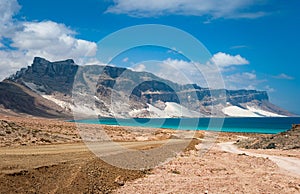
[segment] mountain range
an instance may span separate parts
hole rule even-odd
[[[179,84],[159,77],[149,72],[138,72],[125,68],[110,66],[91,65],[85,66],[79,66],[71,59],[55,62],[51,62],[43,58],[35,57],[31,66],[22,69],[0,83],[0,107],[5,110],[10,110],[14,112],[47,117],[69,117],[74,113],[83,117],[89,117],[93,116],[104,117],[130,118],[135,117],[147,118],[194,117],[225,116],[238,116],[253,117],[276,116],[291,116],[290,113],[269,102],[269,98],[267,92],[254,90],[237,90],[215,89],[204,88],[195,84]]]

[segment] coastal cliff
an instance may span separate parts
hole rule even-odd
[[[87,66],[79,66],[71,59],[55,62],[51,62],[42,58],[36,57],[31,66],[22,69],[3,82],[8,82],[25,87],[33,93],[56,105],[52,107],[59,112],[70,112],[75,111],[88,115],[97,115],[101,117],[182,117],[221,116],[233,116],[231,112],[240,112],[254,116],[263,116],[290,115],[288,112],[270,103],[267,92],[254,90],[229,90],[223,89],[215,90],[199,86],[195,84],[189,84],[183,85],[166,80],[147,72],[136,72],[129,69],[117,67],[93,65]],[[17,111],[24,112],[19,105],[15,105],[11,102],[9,106],[5,102],[0,102],[6,108],[12,108]],[[177,114],[180,110],[182,114]]]

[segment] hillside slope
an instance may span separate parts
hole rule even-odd
[[[286,150],[291,149],[299,149],[300,147],[300,125],[294,125],[291,130],[274,135],[270,135],[266,137],[262,137],[260,136],[252,138],[241,140],[237,142],[237,145],[244,148],[251,149],[282,149]]]
[[[46,99],[42,97],[38,94],[27,88],[17,83],[6,80],[7,81],[0,82],[0,105],[5,109],[9,109],[17,113],[23,113],[35,116],[48,117],[69,117],[70,115],[66,112],[59,106],[53,102]]]
[[[36,57],[31,66],[22,69],[2,83],[2,90],[7,90],[9,95],[13,95],[14,92],[18,93],[19,98],[16,97],[11,100],[7,95],[1,103],[4,107],[29,114],[53,115],[70,114],[73,112],[84,115],[84,117],[92,116],[129,118],[136,117],[176,117],[229,116],[252,116],[256,117],[271,116],[292,115],[290,113],[270,103],[267,92],[254,90],[228,90],[222,89],[216,90],[212,90],[193,84],[181,85],[158,77],[153,74],[146,72],[136,72],[129,69],[117,67],[93,65],[87,66],[78,66],[70,59],[64,61],[52,62],[42,58]],[[17,88],[21,86],[21,90]]]

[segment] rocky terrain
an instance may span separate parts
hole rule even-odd
[[[0,120],[0,147],[7,146],[14,146],[23,145],[21,146],[29,145],[46,144],[71,142],[80,141],[80,138],[76,135],[72,136],[59,133],[50,132],[51,129],[45,130],[43,130],[37,127],[30,128],[26,127],[23,126],[14,122],[5,120]]]
[[[212,193],[235,193],[239,194],[246,193],[299,193],[300,190],[299,177],[292,176],[288,173],[280,168],[270,160],[266,158],[256,157],[245,154],[238,154],[228,153],[219,149],[216,145],[204,155],[200,155],[195,151],[188,152],[177,157],[165,164],[154,169],[147,175],[143,178],[134,180],[129,182],[122,187],[118,188],[115,193],[181,193],[185,194]],[[299,150],[297,154],[299,157]]]
[[[153,74],[146,72],[136,72],[129,69],[107,66],[92,65],[86,66],[77,66],[72,59],[64,61],[54,62],[50,62],[45,59],[36,57],[32,65],[22,69],[15,74],[11,76],[1,84],[1,95],[7,94],[0,99],[0,104],[3,108],[10,109],[23,113],[45,116],[69,116],[72,111],[79,117],[91,117],[89,116],[130,118],[135,117],[185,117],[216,116],[222,116],[226,115],[231,116],[237,112],[245,112],[251,116],[264,116],[291,115],[287,112],[270,103],[268,95],[265,91],[247,90],[212,90],[193,84],[181,85],[158,77]],[[18,97],[12,98],[13,92],[19,90]],[[23,101],[26,105],[22,106]],[[15,99],[11,101],[7,99]]]
[[[33,156],[36,155],[32,152],[32,156],[2,156],[2,164],[0,164],[0,193],[80,193],[112,193],[113,191],[127,182],[139,178],[144,177],[148,171],[128,170],[115,167],[104,162],[87,150],[83,152],[76,152],[69,154],[66,153],[53,155],[49,154]],[[5,165],[7,161],[9,164],[10,169],[16,169],[18,164],[15,161],[17,157],[23,161],[22,170],[9,170],[12,172],[2,172],[8,170]],[[35,160],[39,160],[41,166],[35,166]],[[60,158],[59,162],[56,162],[56,158]]]
[[[81,142],[82,138],[79,133],[80,133],[79,127],[84,133],[85,140],[98,141],[100,137],[95,134],[100,131],[105,131],[112,141],[148,141],[163,140],[171,138],[176,131],[165,129],[139,128],[132,127],[112,126],[81,124],[80,123],[78,127],[75,123],[58,120],[29,117],[23,117],[5,116],[0,114],[0,147],[35,145],[43,145],[67,143]],[[202,132],[199,132],[198,136],[201,136]]]
[[[4,115],[0,115],[0,154],[1,158],[0,169],[0,193],[110,193],[117,188],[132,180],[143,177],[150,171],[146,170],[129,170],[116,167],[106,163],[95,156],[84,144],[74,123],[51,119],[45,119],[33,117],[16,117]],[[157,141],[172,138],[173,131],[165,129],[157,129],[121,127],[117,126],[113,127],[96,125],[82,125],[90,132],[97,130],[105,130],[112,140],[123,142],[146,142],[135,148],[140,150],[150,149],[161,144],[150,143]],[[195,140],[188,146],[186,150],[192,150],[200,142]],[[200,132],[198,137],[202,137]],[[91,136],[96,136],[92,133]]]
[[[294,125],[291,130],[274,135],[263,135],[265,136],[259,135],[260,136],[239,140],[236,144],[240,147],[242,147],[248,149],[281,149],[285,150],[298,149],[300,148],[300,125]]]
[[[185,150],[174,158],[161,165],[150,170],[129,170],[116,167],[106,163],[91,153],[83,142],[74,123],[53,119],[46,119],[31,117],[19,117],[0,115],[0,134],[1,144],[0,155],[1,159],[0,168],[0,193],[171,193],[273,193],[296,193],[300,191],[299,178],[290,175],[281,169],[268,159],[255,157],[244,154],[233,154],[222,151],[216,146],[204,154],[199,154],[195,148],[200,149],[199,140],[193,140]],[[166,139],[181,139],[172,130],[162,129],[135,128],[129,127],[91,125],[83,124],[91,137],[95,137],[94,130],[104,130],[114,140],[121,143],[143,142],[134,148],[142,151],[152,149],[161,145],[160,141]],[[226,142],[244,138],[255,138],[256,134],[220,133],[215,142]],[[281,151],[275,148],[273,154],[293,158],[300,158],[299,149]],[[195,137],[202,139],[204,132],[198,132]],[[129,163],[135,158],[130,158],[122,163]],[[292,134],[297,135],[296,130]],[[261,149],[261,153],[267,153]]]

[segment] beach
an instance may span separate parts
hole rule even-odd
[[[212,147],[206,153],[199,152],[204,135],[203,131],[197,132],[188,147],[171,159],[156,167],[150,169],[138,170],[123,169],[104,162],[91,152],[83,141],[75,124],[55,119],[47,119],[31,117],[2,116],[0,118],[1,122],[0,151],[1,158],[0,171],[0,193],[128,193],[280,193],[298,193],[300,189],[300,176],[285,169],[269,158],[257,156],[252,154],[261,154],[289,158],[297,162],[300,158],[300,149],[287,150],[277,149],[268,150],[264,149],[252,149],[236,148],[240,152],[232,152],[221,145],[249,137],[254,138],[257,134],[227,133],[220,133]],[[187,141],[172,130],[164,129],[138,128],[114,126],[101,126],[113,141],[131,149],[142,150],[150,150],[160,146],[170,140],[176,142]],[[88,125],[84,126],[88,129],[91,138],[95,130],[99,129],[99,125]],[[257,135],[266,138],[271,135]],[[123,163],[129,163],[132,161],[128,160]],[[112,152],[108,149],[103,151]]]

